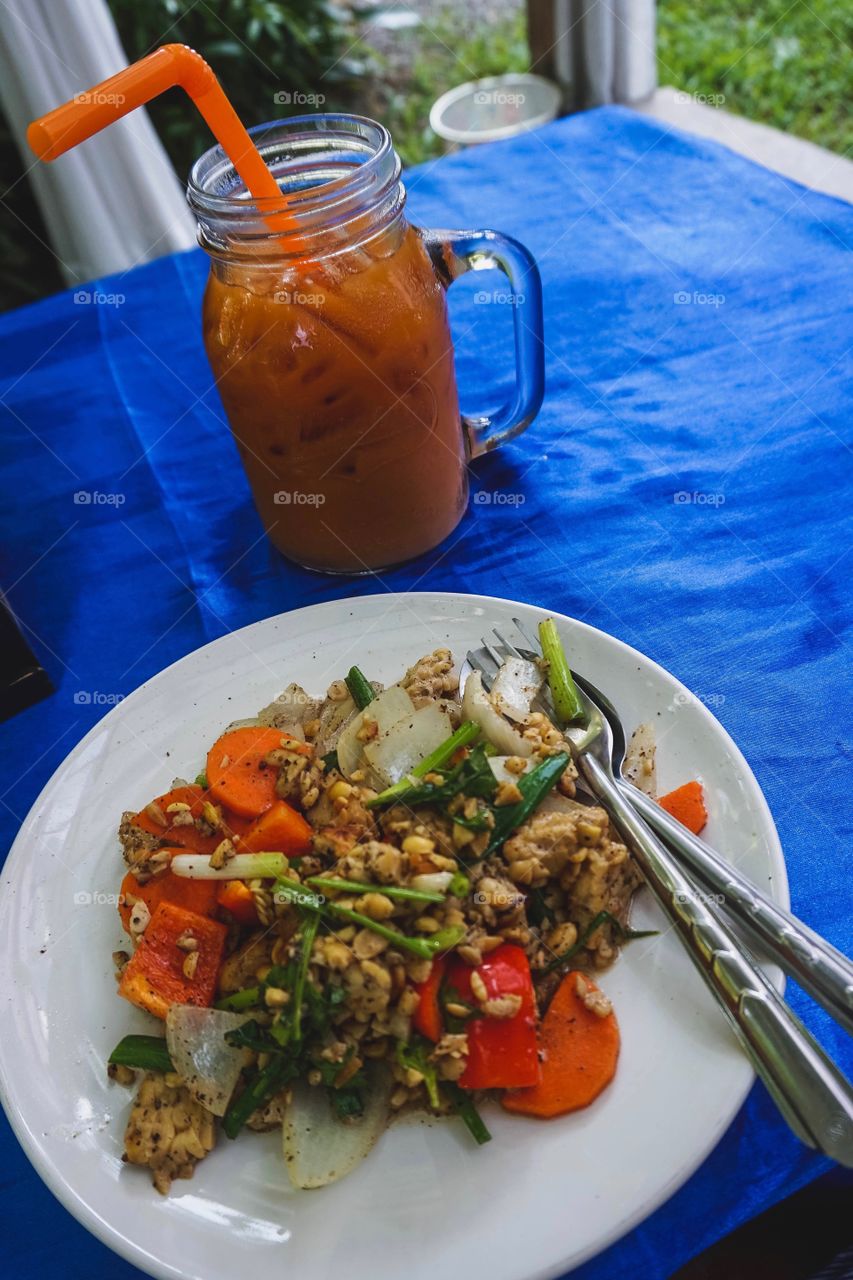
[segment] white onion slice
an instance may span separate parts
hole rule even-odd
[[[335,749],[340,735],[348,721],[358,713],[352,697],[348,694],[340,702],[334,702],[327,699],[322,705],[319,716],[320,724],[314,742],[316,754],[322,756]]]
[[[628,744],[622,770],[625,777],[639,789],[652,798],[656,798],[657,791],[656,780],[656,745],[654,727],[648,722],[639,724],[634,731]]]
[[[328,1185],[347,1175],[367,1156],[386,1127],[388,1117],[391,1086],[387,1073],[380,1070],[372,1073],[365,1099],[365,1109],[361,1117],[346,1121],[339,1120],[333,1112],[326,1089],[321,1086],[311,1086],[300,1080],[293,1085],[291,1100],[287,1107],[283,1128],[283,1149],[290,1179],[294,1186],[303,1189],[313,1189]]]
[[[531,705],[541,689],[544,682],[544,675],[538,664],[530,660],[511,657],[505,661],[498,672],[491,689],[491,699],[498,710],[513,721],[520,722],[530,713]]]
[[[487,740],[503,754],[527,757],[533,754],[533,745],[500,715],[489,698],[483,686],[481,673],[475,670],[470,672],[465,685],[462,709],[464,720],[472,720],[479,725]]]
[[[260,852],[245,854],[235,854],[220,868],[211,867],[209,856],[205,854],[175,854],[170,863],[170,870],[177,875],[185,878],[219,880],[233,880],[261,878],[276,878],[285,874],[288,868],[288,861],[285,855],[279,852]]]
[[[228,1044],[224,1035],[247,1022],[252,1015],[189,1005],[173,1004],[169,1009],[166,1020],[166,1042],[175,1069],[183,1078],[189,1091],[199,1103],[216,1116],[224,1115],[241,1071],[247,1060],[247,1051]]]
[[[410,695],[399,686],[392,686],[375,697],[372,702],[349,722],[339,737],[336,748],[341,771],[348,776],[362,764],[365,744],[357,738],[364,723],[365,718],[377,722],[377,734],[381,736],[397,722],[412,715],[414,706]]]
[[[429,703],[398,720],[379,737],[365,745],[363,754],[378,782],[384,787],[397,782],[450,737],[453,731],[451,719],[446,712],[434,703]]]

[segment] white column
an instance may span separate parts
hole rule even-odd
[[[25,133],[30,121],[115,73],[128,63],[105,0],[4,0],[0,9],[0,96],[38,200],[50,240],[66,281],[71,284],[119,271],[195,243],[195,227],[181,185],[145,110],[137,110],[50,164],[37,161],[26,144]]]
[[[535,10],[536,20],[531,25],[534,68],[557,80],[564,91],[566,107],[577,110],[613,102],[629,104],[648,98],[657,86],[655,0],[527,0],[532,14]]]

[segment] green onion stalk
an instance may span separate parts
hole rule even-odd
[[[358,667],[353,665],[345,678],[346,686],[358,709],[362,710],[374,700],[375,694],[373,687]]]
[[[539,637],[544,659],[547,664],[548,683],[555,710],[559,721],[566,725],[583,718],[584,713],[583,706],[570,669],[563,646],[553,619],[549,618],[539,624]]]
[[[165,1073],[174,1071],[174,1067],[164,1038],[159,1036],[134,1034],[125,1036],[110,1054],[108,1061],[109,1065],[120,1065],[136,1069]]]
[[[312,902],[307,901],[304,888],[282,880],[276,882],[274,893],[322,916],[344,921],[369,930],[384,938],[394,946],[424,959],[431,958],[443,951],[451,949],[461,941],[466,931],[464,926],[451,926],[424,937],[411,937],[360,912],[339,905],[333,901],[322,901],[316,896]]]
[[[559,752],[542,761],[536,768],[520,776],[516,784],[523,798],[515,804],[502,807],[495,811],[495,822],[488,845],[481,857],[487,857],[502,845],[509,835],[526,821],[557,782],[570,762],[570,756],[565,752]]]

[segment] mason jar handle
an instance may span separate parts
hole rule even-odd
[[[541,407],[544,391],[543,315],[541,281],[536,263],[527,249],[517,241],[492,230],[433,230],[421,232],[441,281],[446,288],[465,272],[498,268],[506,275],[510,286],[508,298],[513,311],[516,364],[515,396],[491,416],[462,416],[471,458],[479,457],[520,434],[529,426]]]

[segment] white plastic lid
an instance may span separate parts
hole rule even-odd
[[[466,145],[481,143],[507,138],[549,122],[557,116],[561,102],[561,92],[556,85],[542,77],[529,73],[512,73],[465,83],[443,94],[433,105],[430,112],[430,126],[437,135],[450,142]]]

